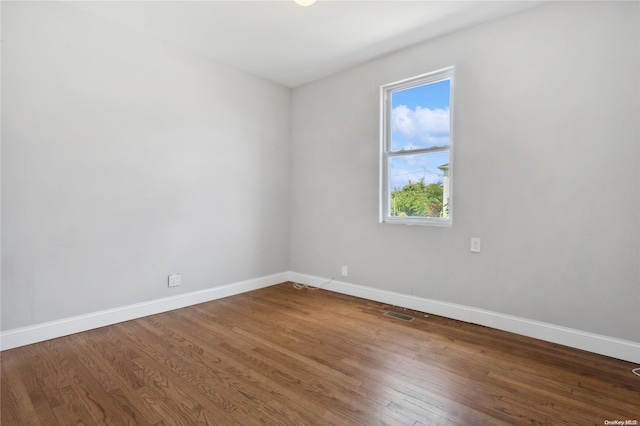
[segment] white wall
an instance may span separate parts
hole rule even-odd
[[[322,277],[339,277],[341,264],[350,266],[347,281],[364,286],[470,306],[640,343],[640,104],[640,7],[639,3],[587,2],[553,3],[416,46],[307,85],[293,91],[155,41],[61,3],[2,2],[2,331],[201,290],[289,270]],[[412,227],[378,224],[378,99],[379,85],[455,64],[454,227]],[[182,272],[183,287],[167,289],[166,276]],[[482,254],[469,253],[469,237],[483,237]]]
[[[550,4],[424,43],[293,90],[292,106],[292,200],[290,270],[321,277],[334,277],[356,284],[489,310],[640,343],[640,95],[640,5],[635,2],[562,2]],[[378,224],[379,85],[449,66],[456,66],[455,89],[453,226],[449,228]],[[470,237],[482,237],[482,253],[474,254],[468,250]],[[340,265],[349,265],[349,278],[340,278]]]
[[[168,46],[64,4],[53,2],[2,2],[2,330],[6,330],[184,293],[288,270],[288,215],[290,160],[289,89]],[[183,287],[168,289],[166,281],[170,273],[182,273]]]

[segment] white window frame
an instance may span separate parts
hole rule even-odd
[[[452,184],[453,166],[453,102],[454,66],[442,69],[381,86],[380,93],[380,214],[380,223],[387,223],[415,225],[451,226],[453,218],[453,188]],[[389,173],[391,159],[397,157],[405,155],[411,155],[449,151],[449,194],[447,206],[448,210],[448,217],[437,218],[431,217],[391,216],[390,211],[390,198],[391,194]],[[444,80],[450,80],[450,88],[449,145],[445,147],[434,147],[392,151],[391,130],[391,93],[437,82]]]

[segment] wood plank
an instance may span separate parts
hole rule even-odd
[[[3,352],[1,362],[1,425],[111,424],[164,425],[423,425],[604,424],[604,420],[640,420],[640,378],[632,374],[630,363],[497,330],[322,290],[297,290],[289,282],[256,291]],[[389,310],[416,317],[409,323],[383,315]]]

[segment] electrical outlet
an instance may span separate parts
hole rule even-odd
[[[343,277],[347,277],[348,275],[348,266],[346,265],[342,265],[341,276]]]
[[[470,251],[478,253],[481,252],[481,239],[476,237],[472,237],[474,238],[471,238],[470,247]]]
[[[181,284],[181,275],[179,274],[173,274],[168,276],[168,285],[169,287],[173,287],[180,286]]]

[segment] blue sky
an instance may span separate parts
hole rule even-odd
[[[392,150],[396,151],[404,149],[420,148],[449,145],[450,116],[450,80],[444,80],[434,83],[392,93],[392,112],[391,116]],[[449,152],[439,152],[435,153],[396,157],[392,159],[390,171],[391,189],[401,188],[410,180],[415,182],[424,177],[426,183],[442,181],[442,171],[437,167],[449,162]]]
[[[405,105],[410,108],[414,109],[418,106],[427,107],[433,109],[439,108],[444,109],[450,106],[449,94],[450,92],[450,80],[443,80],[443,81],[432,83],[427,85],[421,86],[406,90],[393,92],[393,106],[401,105]]]

